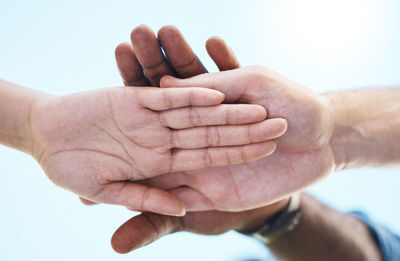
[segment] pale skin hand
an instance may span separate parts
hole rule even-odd
[[[116,60],[125,83],[130,86],[143,84],[147,81],[144,77],[140,63],[146,64],[149,69],[145,69],[147,75],[154,76],[148,79],[156,85],[164,74],[174,74],[168,64],[172,65],[180,77],[188,77],[206,72],[204,68],[182,36],[178,29],[169,25],[160,29],[157,41],[152,30],[145,26],[138,26],[132,33],[132,40],[134,48],[128,43],[120,44],[116,50]],[[258,209],[236,213],[213,211],[187,213],[184,217],[179,218],[151,213],[145,213],[131,219],[121,226],[113,236],[112,243],[115,250],[120,253],[126,253],[150,243],[167,234],[182,231],[188,231],[203,234],[219,234],[235,228],[241,228],[254,225],[265,220],[279,211],[287,204],[287,198],[269,206]],[[239,64],[233,53],[221,38],[210,38],[207,42],[207,50],[220,70],[226,70],[238,68]],[[170,63],[168,63],[162,56],[158,39],[161,43]],[[87,205],[92,203],[83,200]]]
[[[182,215],[185,211],[181,201],[167,192],[131,182],[179,170],[203,168],[209,165],[234,164],[263,157],[273,152],[275,145],[273,139],[280,135],[279,122],[265,121],[266,112],[262,107],[247,105],[220,105],[225,95],[219,92],[196,88],[165,90],[157,88],[112,88],[58,97],[37,92],[1,80],[0,92],[4,102],[0,108],[1,121],[0,136],[1,143],[27,152],[36,158],[50,179],[56,184],[92,201],[121,205],[141,211],[150,211],[172,215]]]
[[[259,66],[254,66],[246,68],[212,74],[206,74],[186,79],[178,79],[165,76],[161,81],[161,87],[176,87],[201,86],[222,91],[226,96],[226,101],[263,105],[269,113],[269,117],[281,117],[288,120],[288,129],[286,134],[278,139],[277,151],[270,157],[240,165],[171,174],[153,180],[147,184],[169,190],[182,185],[190,188],[172,190],[174,194],[183,199],[189,210],[217,209],[234,210],[258,206],[266,202],[270,202],[306,188],[336,170],[355,167],[390,166],[398,166],[400,162],[400,150],[398,144],[400,137],[399,105],[400,93],[399,88],[381,89],[351,90],[322,95],[317,94],[294,82],[289,80],[270,70]],[[229,195],[236,195],[233,201],[229,201]],[[239,173],[247,173],[246,178]],[[226,186],[222,191],[221,186]]]
[[[164,77],[161,82],[162,87],[201,86],[211,88],[217,88],[226,94],[226,101],[230,103],[247,103],[261,105],[268,110],[270,118],[281,117],[288,120],[288,128],[287,133],[278,139],[278,147],[274,154],[269,157],[257,161],[239,165],[215,168],[210,168],[205,170],[175,173],[153,179],[147,184],[169,190],[179,197],[183,199],[188,210],[200,210],[215,209],[229,211],[236,211],[254,208],[284,198],[293,193],[300,191],[323,178],[333,171],[335,166],[334,156],[330,144],[334,123],[333,112],[328,99],[309,90],[304,87],[260,66],[246,68],[212,74],[206,74],[187,79],[179,79]],[[185,188],[176,188],[183,185]]]

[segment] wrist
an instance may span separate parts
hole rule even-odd
[[[350,163],[351,159],[351,155],[349,150],[350,146],[350,140],[351,126],[349,125],[349,121],[347,107],[343,97],[342,93],[338,92],[331,93],[323,94],[329,101],[330,106],[333,114],[333,129],[332,134],[330,140],[330,146],[333,154],[334,160],[334,167],[336,171],[347,169]]]
[[[261,241],[265,244],[270,244],[275,241],[287,234],[289,232],[295,229],[300,222],[300,218],[302,214],[301,207],[301,194],[293,194],[290,198],[285,207],[273,216],[267,219],[262,223],[257,226],[250,228],[244,229],[238,232],[257,239]]]
[[[263,207],[250,211],[248,216],[245,221],[234,229],[240,232],[241,231],[247,231],[259,226],[263,224],[270,219],[283,210],[287,205],[290,199],[290,197],[289,197],[276,202],[264,207]]]
[[[38,127],[41,127],[39,122],[43,122],[43,120],[46,120],[46,116],[42,113],[47,110],[46,105],[56,96],[54,95],[40,92],[32,99],[30,107],[29,125],[30,145],[30,149],[28,153],[38,161],[43,153],[44,149],[42,144],[43,136],[41,139],[38,131]]]
[[[364,167],[399,166],[400,150],[397,142],[400,136],[399,126],[400,126],[399,114],[400,108],[398,104],[400,93],[397,89],[362,89],[360,90],[353,90],[341,91],[327,94],[331,102],[335,117],[334,131],[330,143],[334,154],[336,170],[340,170],[358,167]]]
[[[7,81],[0,80],[0,143],[18,150],[31,154],[34,146],[31,128],[32,118],[32,110],[37,100],[44,95],[42,92],[22,87]]]

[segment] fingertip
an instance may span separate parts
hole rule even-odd
[[[182,217],[186,215],[186,209],[184,204],[182,200],[178,199],[179,201],[179,205],[176,209],[176,212],[174,209],[175,214],[173,214],[170,216]]]
[[[257,160],[268,156],[275,152],[277,145],[276,141],[274,140],[271,140],[256,144],[252,145],[254,146],[257,146],[253,152],[254,152],[254,154],[250,156],[248,160],[251,161]]]
[[[267,111],[264,106],[258,105],[254,105],[253,111],[254,110],[252,117],[253,116],[255,120],[261,121],[266,119],[268,114]]]
[[[97,203],[86,199],[79,197],[81,198],[79,198],[81,202],[87,206],[90,206],[98,204]]]
[[[233,52],[227,44],[221,37],[216,36],[209,38],[206,42],[206,49],[209,55],[216,64],[220,70],[221,71],[236,69],[240,67],[240,65],[236,57]]]
[[[173,87],[172,84],[174,81],[178,80],[178,79],[172,76],[168,75],[164,75],[160,80],[160,87],[163,88]]]
[[[205,96],[201,97],[200,98],[200,99],[194,103],[192,104],[196,104],[199,106],[209,106],[218,105],[222,103],[225,99],[225,94],[217,90],[210,89],[204,88],[194,87],[195,89],[200,90],[201,90],[201,94]]]
[[[214,47],[226,45],[225,41],[220,37],[218,36],[213,36],[209,38],[206,42],[206,49],[209,50],[209,49]]]
[[[115,52],[115,57],[119,70],[125,71],[126,65],[127,64],[131,63],[132,60],[135,59],[135,54],[134,52],[131,44],[127,42],[123,42],[125,43],[121,43],[116,47]]]
[[[115,252],[116,252],[120,254],[126,254],[130,252],[135,249],[133,247],[128,245],[126,240],[123,239],[123,236],[121,241],[121,239],[120,232],[121,226],[113,235],[111,239],[111,246]]]
[[[282,122],[283,127],[283,131],[282,136],[285,132],[286,134],[286,132],[288,128],[288,121],[286,119],[282,119],[283,123]]]
[[[115,55],[117,56],[125,54],[131,51],[132,49],[132,48],[131,44],[127,42],[123,42],[123,43],[118,44],[116,48],[115,49]]]
[[[264,151],[260,158],[263,158],[269,156],[274,153],[277,147],[277,142],[274,140],[270,140],[265,142],[264,141],[265,145]]]
[[[151,28],[148,26],[144,24],[142,24],[134,28],[131,32],[131,37],[132,37],[142,34],[147,34],[149,31],[152,32]]]
[[[169,35],[176,34],[180,34],[180,32],[178,28],[172,25],[166,25],[162,27],[161,27],[158,32],[157,35],[158,38],[162,38]]]
[[[146,203],[144,205],[145,208],[141,211],[146,212],[151,212],[171,216],[178,216],[176,217],[184,216],[186,213],[184,202],[172,194],[168,192],[162,190],[158,190],[154,190],[153,196],[149,196]]]
[[[149,40],[153,40],[155,37],[153,30],[151,28],[144,24],[142,24],[133,29],[131,33],[131,38],[132,44],[136,44],[143,45],[147,44]]]
[[[121,247],[117,244],[119,243],[114,243],[112,238],[111,243],[111,245],[114,251],[118,253],[119,254],[126,254],[130,252],[131,250],[120,248]]]
[[[272,120],[276,121],[277,127],[277,137],[279,137],[285,134],[287,130],[288,126],[288,123],[286,119],[280,118],[276,118]]]
[[[219,95],[218,99],[219,97],[218,104],[223,103],[224,99],[225,101],[226,95],[225,94],[219,91],[215,90],[212,90],[218,92],[218,97]]]
[[[182,211],[181,211],[179,215],[177,215],[177,217],[181,217],[185,216],[187,212],[186,213],[186,208],[184,207]]]

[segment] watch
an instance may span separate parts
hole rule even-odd
[[[290,198],[288,203],[284,209],[271,218],[269,218],[267,222],[257,227],[250,230],[244,231],[238,231],[245,235],[250,236],[257,239],[261,241],[265,244],[269,244],[295,228],[299,224],[302,213],[300,205],[301,199],[300,194],[295,194]]]

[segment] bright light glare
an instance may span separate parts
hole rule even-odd
[[[337,0],[333,1],[317,0],[303,0],[301,1],[290,1],[286,14],[286,19],[290,41],[295,41],[298,46],[304,51],[325,57],[331,55],[335,55],[357,46],[364,37],[370,17],[371,3],[367,0]]]

